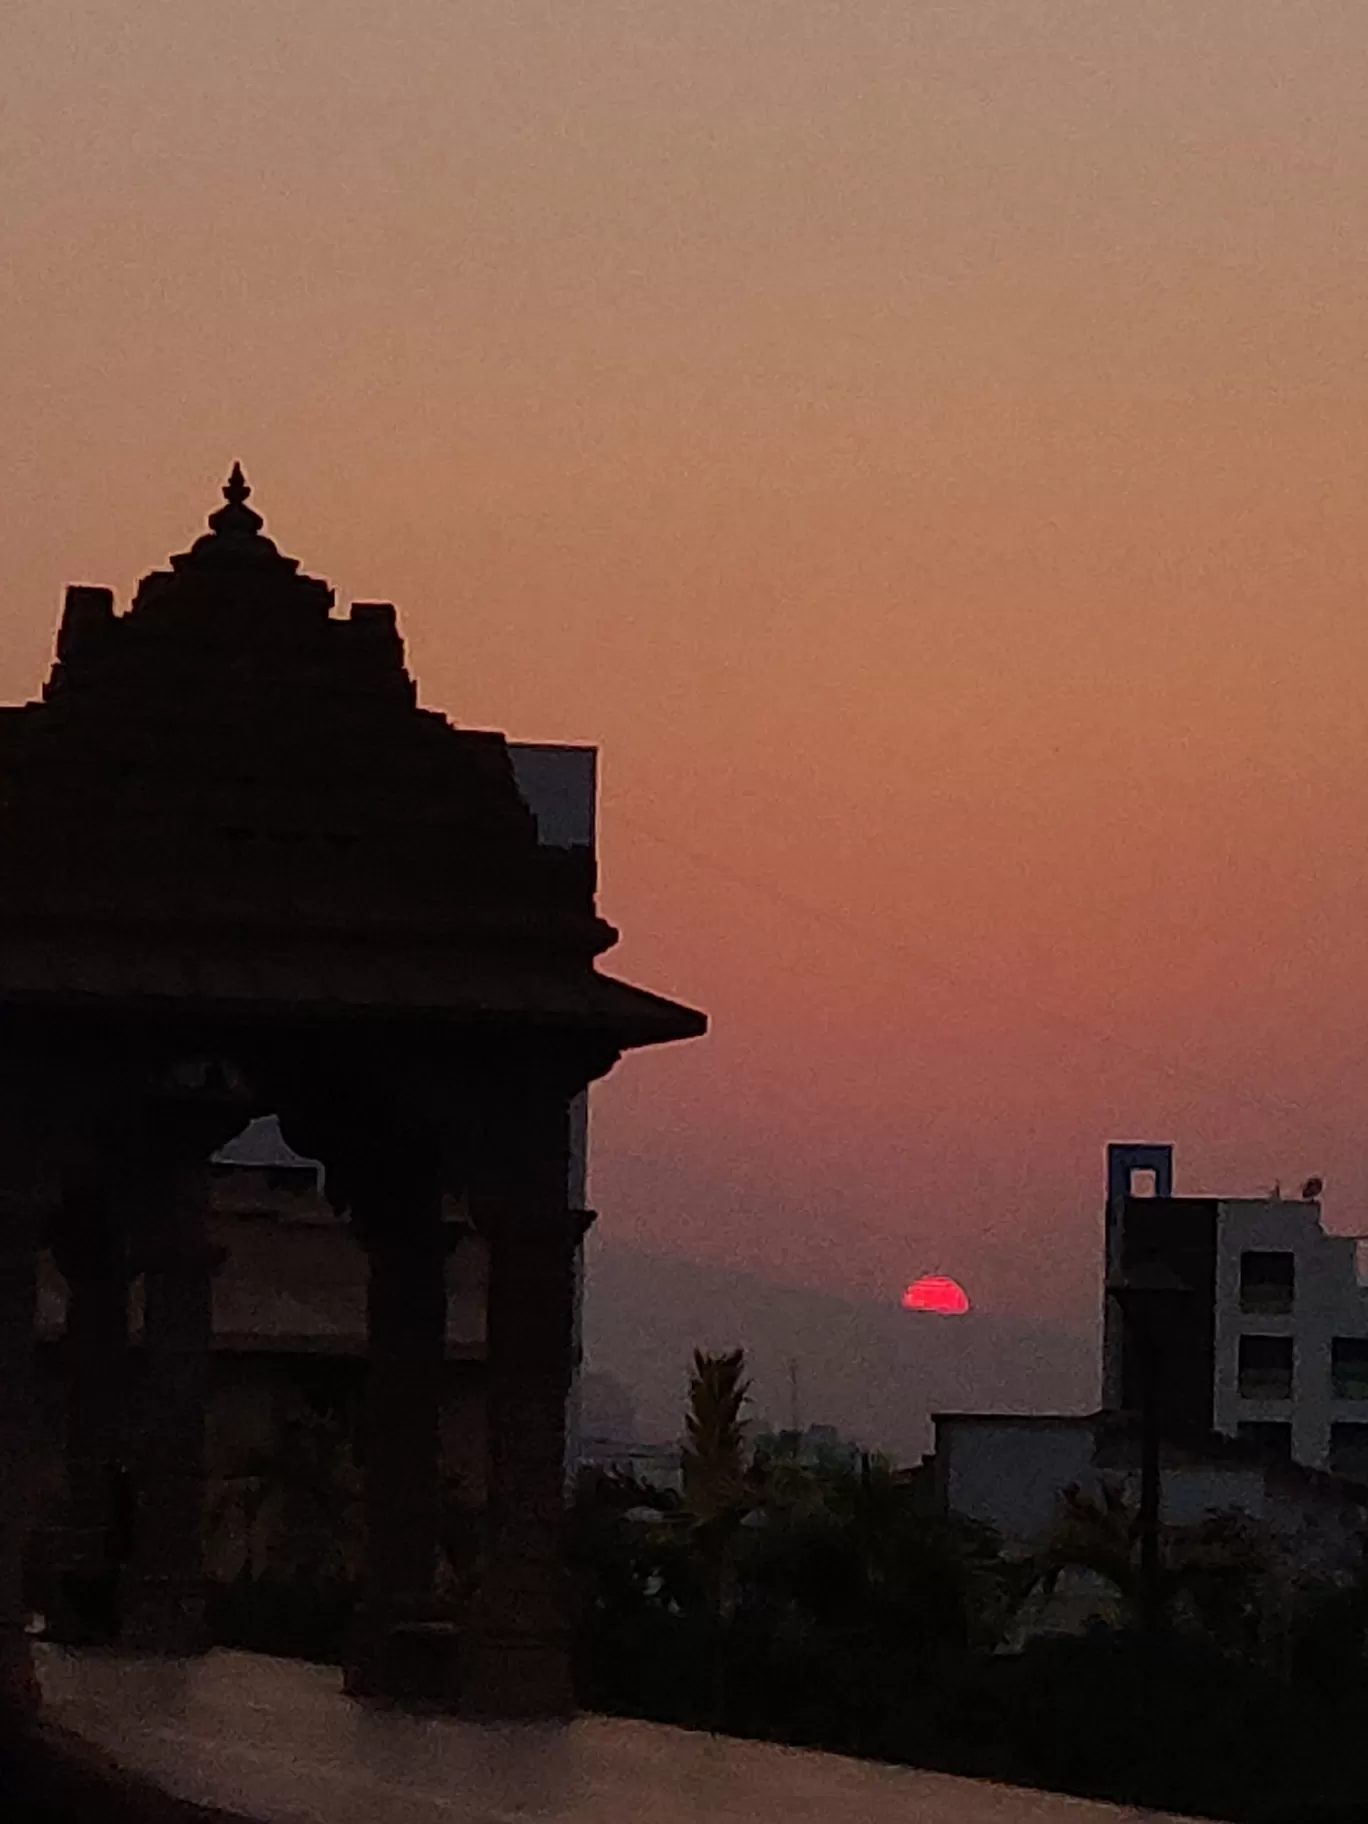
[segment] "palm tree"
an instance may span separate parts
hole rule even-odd
[[[694,1351],[685,1423],[680,1520],[688,1528],[692,1552],[701,1581],[713,1671],[712,1706],[714,1721],[720,1721],[724,1703],[726,1637],[736,1604],[736,1557],[741,1529],[757,1504],[746,1471],[744,1409],[749,1393],[743,1348],[715,1354]]]
[[[1197,1523],[1163,1528],[1160,1541],[1160,1614],[1198,1626],[1216,1644],[1249,1652],[1258,1644],[1261,1614],[1272,1574],[1267,1550],[1247,1517],[1235,1511],[1213,1512]],[[1048,1599],[1067,1570],[1082,1570],[1105,1582],[1118,1595],[1126,1625],[1135,1626],[1143,1613],[1138,1518],[1119,1486],[1105,1481],[1094,1496],[1072,1486],[1063,1491],[1059,1524],[1044,1549],[1029,1565],[1027,1595],[1037,1588]]]
[[[749,1383],[744,1377],[744,1349],[717,1354],[694,1350],[685,1423],[686,1442],[682,1458],[685,1494],[701,1517],[711,1518],[730,1509],[742,1497],[745,1472],[745,1421],[741,1414],[749,1395]]]

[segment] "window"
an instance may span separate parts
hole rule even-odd
[[[1292,1312],[1294,1296],[1294,1256],[1289,1252],[1256,1252],[1243,1252],[1240,1262],[1240,1308],[1243,1313],[1259,1315],[1287,1315]]]
[[[1241,1440],[1254,1446],[1265,1456],[1279,1460],[1291,1461],[1291,1424],[1284,1422],[1241,1422],[1238,1427],[1238,1435]]]
[[[1338,1422],[1331,1425],[1329,1466],[1332,1472],[1368,1484],[1368,1423]]]
[[[1239,1338],[1238,1387],[1241,1398],[1261,1400],[1283,1400],[1292,1398],[1293,1356],[1293,1339],[1289,1336],[1243,1335]]]
[[[1152,1199],[1158,1195],[1157,1173],[1154,1169],[1136,1167],[1131,1169],[1129,1176],[1128,1194],[1134,1198]]]
[[[1368,1337],[1362,1338],[1335,1338],[1332,1342],[1332,1391],[1335,1398],[1342,1399],[1368,1400]]]

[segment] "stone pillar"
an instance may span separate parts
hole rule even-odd
[[[66,1400],[64,1508],[53,1542],[54,1606],[47,1618],[49,1636],[74,1644],[106,1642],[118,1636],[117,1587],[121,1546],[117,1496],[125,1444],[124,1427],[127,1386],[129,1266],[126,1242],[108,1198],[66,1198],[54,1234],[54,1255],[68,1287],[66,1326],[63,1344]]]
[[[469,1184],[471,1214],[487,1240],[489,1263],[487,1322],[487,1494],[484,1569],[475,1599],[462,1684],[462,1708],[467,1714],[514,1718],[557,1717],[572,1714],[567,1573],[564,1566],[566,1412],[573,1368],[576,1251],[584,1229],[584,1214],[568,1208],[569,1092],[552,1080],[510,1071],[487,1104]]]
[[[26,1550],[34,1520],[34,1484],[36,1424],[33,1395],[33,1340],[36,1315],[38,1246],[56,1206],[59,1111],[63,1104],[63,1086],[47,1077],[39,1059],[26,1057],[0,1059],[0,1729],[17,1711],[35,1708],[39,1697],[28,1631],[29,1615],[25,1574]]]
[[[435,1584],[439,1543],[440,1463],[440,1411],[446,1332],[445,1236],[439,1177],[415,1172],[397,1155],[391,1168],[352,1198],[352,1214],[368,1256],[368,1359],[363,1472],[363,1589],[346,1676],[346,1689],[354,1695],[448,1701],[454,1696],[454,1637],[435,1611]]]
[[[38,1694],[29,1638],[24,1570],[26,1545],[32,1522],[32,1471],[34,1447],[34,1419],[32,1407],[32,1350],[36,1300],[36,1257],[42,1208],[29,1187],[4,1181],[8,1161],[0,1159],[0,1723],[4,1712],[36,1707]]]
[[[136,1446],[133,1456],[134,1517],[131,1559],[124,1588],[122,1641],[130,1648],[182,1657],[206,1650],[204,1550],[206,1487],[206,1413],[211,1373],[212,1277],[219,1260],[207,1237],[208,1182],[206,1165],[172,1165],[147,1185],[145,1241],[136,1260],[144,1275],[144,1328]]]

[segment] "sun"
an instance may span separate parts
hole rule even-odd
[[[910,1311],[934,1313],[940,1315],[962,1315],[970,1310],[970,1301],[966,1292],[953,1278],[937,1275],[926,1275],[909,1284],[901,1296],[901,1307]]]

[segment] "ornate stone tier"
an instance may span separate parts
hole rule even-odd
[[[392,606],[358,602],[345,619],[333,613],[333,591],[279,553],[246,503],[249,490],[236,467],[208,533],[141,583],[130,610],[117,614],[110,591],[83,586],[69,590],[54,667],[40,703],[0,713],[0,932],[6,932],[0,993],[132,992],[193,996],[201,958],[210,1000],[276,999],[282,973],[309,999],[422,1001],[424,976],[443,1005],[469,1007],[479,958],[504,980],[491,1011],[527,998],[583,1004],[592,961],[617,935],[595,912],[592,857],[540,846],[501,734],[460,728],[417,704]],[[563,981],[509,984],[532,959]],[[104,963],[91,959],[92,928]]]

